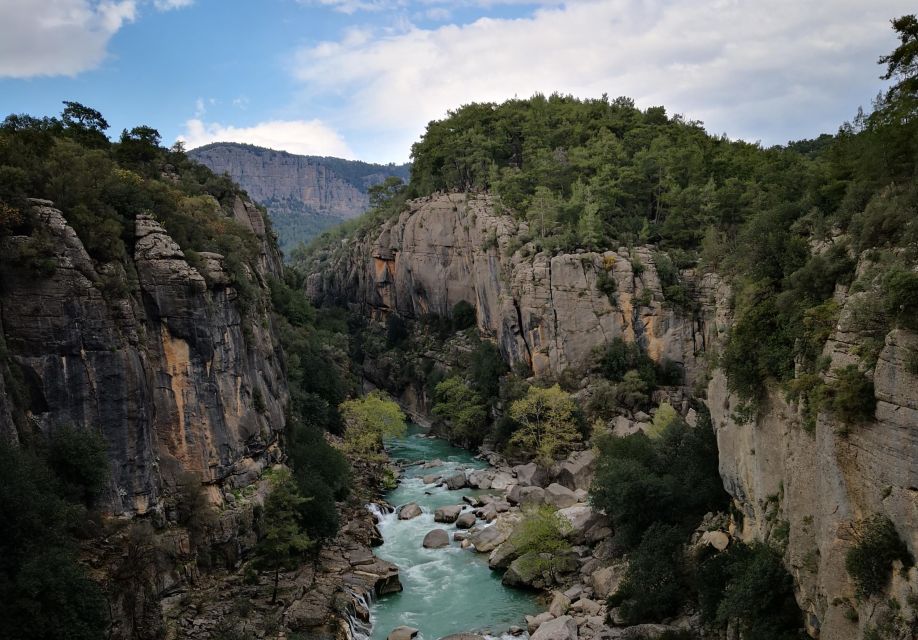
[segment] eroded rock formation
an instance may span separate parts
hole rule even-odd
[[[251,483],[262,467],[277,457],[276,433],[283,428],[287,388],[269,314],[257,307],[243,315],[219,254],[201,254],[202,275],[154,218],[138,214],[130,272],[98,273],[76,233],[49,201],[33,201],[50,253],[47,273],[39,277],[26,264],[0,272],[0,313],[9,366],[14,367],[26,395],[25,420],[17,429],[11,420],[7,386],[0,389],[0,428],[7,439],[17,440],[23,428],[49,432],[64,426],[99,430],[107,445],[112,476],[106,502],[107,510],[118,515],[143,514],[161,510],[163,493],[183,471],[192,471],[211,487],[213,502],[222,502],[222,491]],[[263,288],[269,275],[279,273],[280,259],[253,204],[238,200],[235,218],[263,239],[263,250],[255,280]],[[13,251],[31,238],[6,237],[0,250]],[[127,283],[126,290],[110,283]]]

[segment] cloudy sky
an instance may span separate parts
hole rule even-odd
[[[433,0],[0,0],[0,113],[59,114],[62,100],[75,100],[101,110],[116,132],[143,123],[157,128],[168,143],[180,137],[191,147],[219,140],[243,141],[293,152],[386,162],[405,161],[427,122],[462,104],[558,91],[584,97],[629,95],[642,107],[665,105],[668,111],[703,121],[710,132],[770,145],[833,131],[882,89],[876,59],[897,45],[888,20],[914,10],[914,0]]]

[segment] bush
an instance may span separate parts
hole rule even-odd
[[[801,638],[801,615],[794,598],[793,580],[783,565],[780,554],[765,544],[757,543],[752,545],[734,544],[727,551],[714,555],[701,563],[694,579],[698,589],[702,618],[705,623],[722,629],[733,623],[741,629],[744,637],[753,640],[796,640]]]
[[[360,457],[371,458],[377,457],[383,446],[383,438],[388,437],[397,437],[405,434],[406,427],[405,416],[397,404],[381,392],[375,391],[361,398],[345,401],[339,407],[345,425],[345,446],[348,451]]]
[[[891,520],[885,515],[875,514],[860,523],[855,533],[856,542],[846,555],[845,563],[846,569],[855,582],[859,597],[869,597],[881,593],[888,585],[894,561],[899,560],[906,567],[910,567],[915,563],[906,545],[899,536]]]
[[[628,567],[620,587],[609,599],[610,606],[621,606],[620,613],[628,625],[659,621],[676,614],[684,602],[686,594],[683,573],[683,554],[682,550],[683,534],[677,527],[654,523],[645,532],[638,547],[628,555]]]
[[[529,554],[530,561],[539,565],[535,567],[531,567],[532,571],[552,573],[554,566],[552,559],[540,557],[540,554],[548,554],[552,556],[558,556],[571,551],[571,546],[565,537],[571,529],[569,521],[549,506],[543,505],[526,509],[522,521],[515,527],[509,541],[520,557]]]
[[[839,420],[848,425],[852,425],[869,421],[873,419],[876,406],[876,402],[873,381],[860,371],[856,365],[848,365],[836,373],[836,380],[829,384],[827,406]]]
[[[472,354],[469,369],[469,374],[474,388],[486,402],[493,403],[498,399],[500,391],[500,378],[510,370],[496,345],[489,341],[484,340],[479,342]]]
[[[55,474],[60,480],[68,496],[90,506],[101,494],[109,479],[109,470],[106,444],[100,433],[88,429],[80,430],[67,426],[55,430],[50,438],[48,448],[48,462]]]
[[[882,282],[883,298],[884,307],[889,317],[895,320],[900,326],[914,330],[918,330],[918,273],[898,267],[885,274]]]
[[[216,524],[217,520],[216,514],[197,474],[190,472],[185,472],[180,475],[177,481],[176,508],[177,522],[188,530],[192,547],[196,549],[203,543],[208,530]]]
[[[728,501],[719,476],[716,440],[707,414],[702,412],[698,426],[691,428],[680,420],[672,420],[656,439],[651,439],[641,432],[622,438],[606,434],[598,439],[599,454],[596,473],[590,492],[591,502],[612,518],[616,533],[616,541],[630,548],[640,541],[646,529],[656,522],[681,527],[687,534],[705,512],[722,510]]]
[[[477,323],[476,314],[476,310],[474,306],[465,300],[461,300],[453,306],[451,314],[452,322],[454,331],[461,331],[473,327]]]
[[[486,433],[487,419],[487,409],[480,397],[463,379],[457,376],[453,376],[439,383],[435,390],[435,403],[432,410],[433,414],[448,424],[448,431],[451,441],[461,442],[470,447],[476,446],[481,443]]]
[[[524,397],[512,403],[509,411],[510,417],[521,426],[510,438],[511,443],[522,447],[524,451],[535,455],[542,464],[551,465],[557,457],[570,451],[572,446],[581,440],[578,425],[577,407],[572,398],[557,385],[546,389],[531,386]]]

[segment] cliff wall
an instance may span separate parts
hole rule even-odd
[[[593,348],[617,337],[640,342],[654,359],[679,361],[685,368],[685,393],[700,396],[708,405],[717,434],[721,477],[736,506],[735,536],[747,541],[769,541],[785,548],[785,563],[795,579],[798,600],[812,636],[832,640],[856,637],[896,615],[909,620],[918,592],[918,571],[896,572],[889,592],[903,609],[896,614],[883,598],[857,599],[844,557],[857,538],[859,521],[878,512],[888,516],[914,555],[918,550],[918,381],[906,365],[908,353],[918,346],[918,336],[903,330],[890,331],[875,366],[866,372],[874,384],[877,408],[871,423],[844,428],[829,412],[819,413],[814,433],[805,429],[799,407],[787,402],[781,389],[768,389],[759,416],[740,424],[743,403],[731,391],[715,357],[732,324],[730,287],[716,275],[683,271],[680,278],[694,304],[677,309],[663,297],[652,247],[554,255],[539,253],[517,239],[528,232],[526,225],[498,212],[498,206],[486,195],[442,194],[412,202],[397,219],[367,231],[313,256],[307,290],[315,301],[344,304],[371,317],[447,315],[460,299],[475,305],[479,330],[495,339],[507,360],[530,363],[536,375],[557,374],[569,367],[583,367]],[[823,377],[830,382],[839,368],[860,362],[856,354],[862,340],[852,320],[858,295],[838,291],[841,315],[823,353],[832,362]]]
[[[16,441],[34,430],[49,432],[64,426],[99,430],[108,446],[111,479],[105,507],[115,515],[156,513],[163,509],[163,497],[183,470],[194,472],[211,488],[212,501],[223,502],[221,489],[248,484],[277,454],[277,432],[283,428],[287,391],[281,356],[268,313],[260,304],[243,313],[220,254],[200,253],[200,271],[191,266],[182,251],[157,221],[143,214],[136,215],[133,254],[127,268],[106,266],[111,272],[99,273],[78,237],[50,201],[33,200],[38,220],[35,236],[40,234],[49,251],[45,267],[40,273],[24,264],[0,272],[0,315],[7,356],[0,386],[0,430],[5,438]],[[280,258],[256,207],[238,198],[233,216],[262,239],[262,257],[253,277],[264,296],[267,276],[279,274]],[[16,236],[4,238],[0,251],[15,252],[35,238]],[[14,408],[11,389],[14,379],[22,406]]]

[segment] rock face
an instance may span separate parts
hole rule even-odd
[[[159,223],[143,214],[136,217],[133,263],[138,282],[129,293],[105,288],[106,280],[130,281],[126,273],[99,273],[73,230],[49,201],[34,201],[36,213],[49,243],[54,272],[40,278],[26,268],[4,268],[0,274],[0,320],[11,361],[28,387],[29,406],[23,408],[31,425],[49,433],[65,425],[98,429],[106,441],[112,475],[104,506],[115,515],[143,514],[162,510],[162,498],[182,471],[194,472],[207,484],[230,489],[250,484],[265,466],[278,458],[277,435],[283,428],[287,389],[270,317],[256,310],[241,316],[237,294],[222,266],[222,255],[208,254],[202,258],[201,272],[192,265]],[[280,257],[264,229],[258,209],[240,200],[234,216],[263,239],[263,251],[255,278],[264,287],[267,276],[279,274]],[[0,390],[0,429],[4,438],[15,441],[19,436],[9,417],[8,392]],[[10,251],[30,239],[16,236],[2,239],[1,251]],[[222,493],[214,491],[211,499],[222,500]]]
[[[918,378],[909,370],[905,357],[918,346],[918,334],[896,329],[887,334],[875,368],[867,373],[873,380],[877,405],[873,421],[845,429],[829,412],[819,413],[813,434],[806,431],[797,407],[786,402],[782,393],[769,393],[767,403],[753,424],[737,424],[734,417],[740,402],[728,390],[723,372],[716,370],[708,386],[708,404],[717,434],[721,476],[743,517],[738,535],[745,540],[769,540],[779,525],[788,532],[785,561],[796,581],[798,603],[807,615],[808,629],[824,640],[858,637],[886,613],[884,602],[859,602],[845,567],[845,555],[855,541],[858,521],[877,512],[887,515],[913,554],[918,552]],[[834,371],[859,361],[856,351],[863,340],[856,331],[853,310],[861,294],[846,295],[840,290],[835,297],[841,304],[840,318],[822,354],[832,363],[826,376],[831,379]],[[897,573],[892,579],[891,593],[907,611],[908,592],[918,589],[918,571],[911,569],[907,580]],[[858,622],[852,622],[847,606],[833,606],[833,601],[846,600],[857,608]]]
[[[334,158],[296,155],[281,151],[234,143],[215,143],[189,151],[188,156],[208,167],[218,175],[226,173],[246,190],[250,197],[267,208],[279,231],[281,245],[289,247],[316,234],[323,228],[363,213],[369,206],[368,187],[382,182],[390,175],[408,180],[409,165],[380,165]]]
[[[487,195],[441,194],[413,201],[399,218],[333,252],[316,256],[307,290],[315,301],[343,303],[374,317],[394,313],[413,319],[434,313],[447,317],[460,299],[475,305],[479,330],[496,339],[506,360],[530,364],[536,373],[559,373],[566,368],[584,365],[594,347],[617,337],[640,341],[657,361],[666,358],[683,364],[691,383],[703,375],[703,352],[709,339],[705,319],[715,311],[705,305],[698,314],[685,314],[666,307],[650,248],[606,252],[551,255],[536,252],[531,244],[515,249],[519,236],[529,232],[525,224],[495,213],[494,201]],[[708,300],[721,283],[713,274],[700,279],[688,272],[682,275],[698,291],[700,300]],[[617,284],[613,303],[597,289],[597,278],[604,273]],[[643,265],[637,274],[631,262]]]

